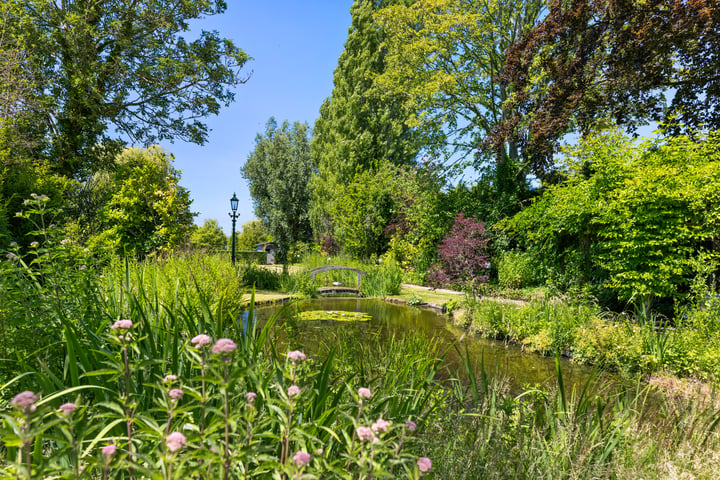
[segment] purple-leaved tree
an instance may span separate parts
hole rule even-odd
[[[428,279],[431,285],[436,286],[457,285],[467,288],[471,288],[474,292],[479,285],[488,281],[487,271],[489,266],[487,251],[488,241],[484,222],[480,222],[474,217],[465,217],[463,213],[459,213],[452,228],[439,245],[438,250],[439,262],[432,265],[429,272]]]

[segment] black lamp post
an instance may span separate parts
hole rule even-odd
[[[239,200],[234,193],[230,201],[231,208],[232,212],[228,214],[232,220],[232,236],[231,257],[232,265],[235,266],[235,235],[236,221],[238,216],[237,211]]]

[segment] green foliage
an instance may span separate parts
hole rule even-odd
[[[267,123],[264,135],[258,134],[255,141],[255,147],[242,168],[242,176],[248,180],[250,193],[254,202],[256,215],[263,221],[272,237],[279,247],[279,257],[284,264],[287,260],[287,253],[295,242],[309,240],[311,236],[311,229],[308,214],[310,195],[309,181],[314,167],[310,155],[307,124],[296,123],[291,127],[286,120],[279,128],[272,117]]]
[[[241,227],[240,232],[236,234],[236,249],[241,250],[250,251],[254,250],[256,245],[270,241],[272,238],[265,228],[261,220],[256,219],[245,223]]]
[[[186,243],[192,229],[194,213],[189,210],[191,202],[188,190],[179,185],[180,173],[172,166],[173,156],[160,147],[156,146],[143,150],[136,148],[127,149],[117,157],[113,171],[97,174],[98,182],[95,188],[107,199],[99,214],[99,227],[87,241],[90,248],[101,253],[118,253],[141,257],[152,252],[170,250]]]
[[[394,295],[398,295],[400,292],[403,276],[402,272],[394,261],[385,258],[384,261],[375,267],[367,269],[367,275],[363,276],[360,290],[362,295],[368,297],[384,297]]]
[[[24,248],[13,241],[0,262],[0,351],[0,383],[6,381],[14,372],[34,370],[43,367],[56,369],[62,366],[66,337],[82,329],[81,325],[100,313],[103,303],[100,297],[94,262],[88,251],[67,237],[65,231],[51,223],[57,214],[48,196],[33,194],[24,203],[19,216],[31,226],[28,235],[32,241]]]
[[[477,167],[489,157],[499,163],[504,162],[506,151],[512,161],[518,161],[519,137],[510,139],[502,148],[492,149],[486,139],[495,128],[499,120],[510,117],[515,113],[506,109],[504,103],[512,90],[511,84],[496,81],[502,72],[507,50],[538,22],[544,2],[537,0],[490,1],[440,0],[419,0],[386,7],[376,13],[375,18],[385,32],[383,47],[387,49],[385,70],[375,79],[378,92],[388,92],[403,98],[405,107],[412,113],[406,123],[422,132],[423,147],[431,151],[453,153],[459,150],[464,153],[473,152]],[[520,174],[513,181],[524,182],[524,175]]]
[[[36,229],[35,225],[23,216],[17,216],[16,212],[23,210],[25,201],[33,195],[45,195],[49,198],[48,207],[49,211],[48,222],[58,225],[65,224],[75,213],[72,208],[68,206],[68,199],[73,199],[77,196],[79,187],[77,182],[53,173],[47,162],[18,158],[6,151],[0,150],[0,222],[0,245],[7,246],[12,240],[24,246],[37,239],[28,233]]]
[[[713,180],[718,178],[718,136],[713,134],[698,140],[680,137],[662,143],[634,145],[628,138],[617,132],[608,132],[584,139],[577,148],[570,150],[565,161],[567,180],[560,185],[548,187],[537,201],[507,222],[506,226],[531,253],[537,255],[551,280],[558,273],[565,288],[573,283],[597,282],[623,299],[644,304],[654,297],[681,299],[687,291],[699,259],[715,261],[711,243],[718,233],[717,213],[720,207],[714,193],[720,186]]]
[[[223,250],[227,247],[228,240],[219,224],[217,220],[213,219],[206,219],[201,227],[196,228],[192,233],[190,239],[191,244],[194,248],[198,248],[212,251]]]
[[[65,176],[87,178],[100,168],[108,165],[123,143],[114,136],[121,136],[135,143],[150,144],[168,139],[181,139],[202,144],[207,140],[207,127],[200,120],[233,101],[232,89],[246,80],[239,72],[249,57],[229,40],[212,31],[198,31],[196,39],[188,39],[183,33],[189,31],[195,20],[223,13],[227,3],[221,0],[166,2],[141,0],[130,5],[123,1],[105,0],[100,3],[76,2],[53,3],[46,0],[10,0],[3,3],[4,33],[23,54],[23,73],[33,81],[26,108],[40,110],[39,122],[24,131],[30,141],[40,141],[52,147],[47,150],[55,172]]]
[[[401,97],[397,95],[379,95],[373,89],[373,77],[383,72],[385,65],[385,51],[381,45],[383,34],[373,17],[374,12],[387,5],[407,3],[407,0],[383,0],[379,2],[367,0],[355,0],[351,8],[352,23],[344,49],[339,58],[333,79],[334,84],[331,97],[325,100],[320,108],[320,114],[313,128],[312,155],[318,170],[312,179],[313,191],[311,205],[312,226],[316,236],[321,241],[334,235],[334,212],[331,206],[340,203],[338,191],[354,182],[364,183],[367,177],[382,169],[385,164],[400,165],[414,164],[418,150],[415,137],[406,122],[411,112],[402,105]],[[383,203],[373,209],[383,210]]]
[[[531,253],[518,251],[507,251],[503,252],[497,263],[498,282],[501,287],[506,288],[518,289],[538,285],[541,281],[543,274],[539,271],[540,267]]]
[[[324,102],[320,109],[320,115],[315,124],[312,145],[313,156],[318,166],[319,176],[323,181],[342,184],[350,183],[356,174],[377,171],[385,161],[395,165],[412,164],[417,151],[408,127],[404,123],[409,113],[402,106],[398,96],[388,97],[372,92],[373,76],[383,72],[385,65],[385,52],[381,46],[383,33],[373,17],[375,11],[388,5],[406,3],[406,0],[384,0],[377,2],[366,0],[355,0],[351,8],[352,23],[345,46],[334,73],[334,84],[332,96]]]
[[[392,173],[388,168],[376,174],[365,172],[358,174],[350,184],[337,186],[335,193],[334,201],[326,206],[333,220],[334,230],[334,237],[345,253],[358,258],[367,259],[374,255],[379,257],[387,248],[388,242],[386,227],[391,218],[393,205],[391,189],[393,184],[390,180]]]

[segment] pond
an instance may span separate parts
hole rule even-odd
[[[519,347],[502,342],[463,335],[461,330],[453,327],[447,316],[433,310],[389,303],[376,299],[350,298],[320,298],[297,301],[285,306],[264,307],[256,309],[256,316],[261,323],[280,309],[278,322],[285,325],[286,334],[294,344],[301,344],[308,354],[317,351],[320,345],[336,341],[338,334],[349,335],[361,342],[373,336],[387,338],[419,332],[429,338],[439,340],[442,352],[449,348],[446,364],[453,370],[462,370],[460,357],[457,350],[467,351],[478,372],[482,362],[489,377],[500,375],[507,380],[513,390],[536,384],[555,385],[557,377],[554,358],[526,353]],[[305,320],[299,318],[300,312],[319,311],[358,312],[370,315],[370,319],[366,321]],[[567,387],[584,383],[591,374],[591,368],[574,364],[563,358],[560,364]],[[458,349],[450,347],[457,343]]]

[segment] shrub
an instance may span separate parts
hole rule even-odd
[[[538,263],[534,259],[533,255],[527,252],[515,251],[507,251],[502,254],[497,263],[498,282],[501,287],[517,289],[539,285],[542,277]]]
[[[451,285],[455,284],[467,287],[475,288],[478,283],[486,283],[488,279],[486,272],[489,266],[487,251],[488,240],[486,234],[484,222],[478,222],[475,217],[466,218],[461,212],[456,218],[453,227],[443,240],[438,249],[439,262],[431,267],[428,277],[429,282],[435,286]]]

